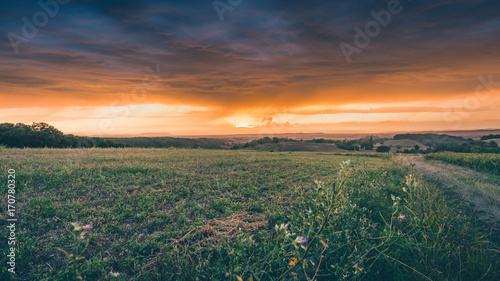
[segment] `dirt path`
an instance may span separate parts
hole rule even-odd
[[[489,226],[493,237],[500,240],[500,180],[489,175],[464,168],[435,161],[428,161],[419,156],[413,156],[411,157],[402,157],[402,161],[407,164],[411,165],[428,179],[435,182],[439,186],[450,192],[453,197],[463,200],[467,207],[469,207],[485,225]]]

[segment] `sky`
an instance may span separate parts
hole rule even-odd
[[[271,134],[302,132],[360,133],[500,129],[500,1],[462,0],[449,1],[409,0],[320,1],[268,0],[194,0],[190,1],[152,0],[133,1],[129,0],[92,1],[88,0],[3,0],[0,14],[0,122],[19,123],[46,122],[66,133],[97,136],[154,134],[164,135]]]

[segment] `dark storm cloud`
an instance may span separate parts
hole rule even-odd
[[[387,1],[323,1],[245,0],[232,11],[224,14],[225,20],[221,22],[210,0],[188,1],[144,1],[120,0],[104,1],[74,0],[65,5],[60,5],[58,14],[50,18],[47,25],[39,28],[38,34],[26,43],[20,44],[18,54],[14,53],[7,35],[11,32],[22,35],[22,16],[31,20],[34,13],[42,10],[35,1],[4,1],[0,16],[0,55],[3,71],[16,70],[16,77],[4,76],[4,84],[17,83],[19,91],[44,85],[54,75],[61,77],[58,85],[51,84],[46,93],[49,98],[52,91],[63,91],[72,96],[70,79],[105,79],[111,83],[126,81],[118,92],[129,92],[135,81],[139,81],[144,74],[144,67],[161,64],[163,70],[170,73],[165,90],[156,92],[157,97],[169,97],[182,102],[238,108],[279,102],[288,106],[301,105],[321,101],[340,104],[352,100],[396,99],[401,91],[410,92],[407,97],[434,98],[438,95],[460,94],[463,89],[475,87],[475,76],[481,73],[497,73],[500,58],[498,49],[500,25],[500,1],[400,1],[405,10],[393,16],[391,22],[361,53],[352,55],[352,63],[348,64],[339,48],[341,42],[353,44],[355,25],[363,29],[366,23],[373,20],[370,11],[387,9]],[[370,83],[376,83],[379,88],[367,87]],[[451,70],[448,75],[439,76],[447,70]],[[75,96],[75,101],[86,97]]]

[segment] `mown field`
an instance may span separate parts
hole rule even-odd
[[[415,147],[415,145],[422,147],[425,145],[417,141],[409,139],[398,139],[396,140],[388,140],[384,141],[383,145],[392,147],[401,146],[403,150],[404,149],[410,149]]]
[[[437,187],[424,180],[411,168],[385,155],[334,155],[329,153],[232,151],[192,149],[5,149],[0,152],[0,171],[5,182],[2,189],[7,199],[7,174],[9,169],[16,170],[16,215],[18,219],[16,263],[16,274],[13,278],[6,266],[1,267],[0,280],[219,280],[498,280],[500,276],[499,246],[488,241],[488,236],[474,219],[461,209],[460,202],[452,201]],[[2,221],[7,220],[6,201],[2,199],[1,212]],[[0,244],[4,254],[8,251],[7,238],[1,238]],[[92,221],[92,229],[82,230],[77,221],[87,228]],[[2,226],[1,237],[7,237],[7,230]],[[2,254],[0,262],[5,265],[8,258]]]
[[[499,146],[500,144],[500,138],[496,138],[498,139],[488,139],[483,141],[485,142],[489,142],[493,141],[497,143]]]
[[[500,175],[500,154],[473,153],[433,153],[431,154],[425,155],[425,158],[429,160],[437,160],[448,163],[472,169],[477,171],[489,173],[495,175]]]

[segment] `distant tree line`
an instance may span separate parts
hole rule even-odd
[[[429,134],[398,134],[393,137],[394,140],[400,140],[409,139],[421,143],[428,147],[421,147],[417,145],[410,149],[401,150],[403,146],[397,145],[397,152],[415,154],[420,153],[424,154],[429,153],[446,151],[468,153],[500,153],[500,149],[497,143],[493,141],[488,142],[447,135]],[[329,143],[336,144],[338,148],[351,151],[360,150],[373,150],[375,141],[382,144],[389,139],[381,138],[376,137],[368,137],[350,140],[314,139],[310,140],[299,140],[287,138],[275,138],[266,137],[248,142],[234,145],[233,149],[238,149],[258,146],[258,145],[270,143],[289,142]],[[389,152],[391,147],[379,145],[377,151],[380,152]],[[500,138],[499,134],[482,137],[487,139]]]
[[[103,148],[114,147],[124,147],[124,145],[111,142],[111,141],[95,137],[83,137],[75,136],[70,134],[66,135],[54,127],[44,122],[30,124],[28,125],[20,123],[15,124],[9,123],[4,123],[0,124],[0,145],[6,146],[12,148],[41,148],[45,147],[54,148],[86,148],[99,147]]]
[[[300,142],[303,140],[299,140],[288,138],[282,138],[272,137],[274,138],[267,137],[266,137],[254,140],[244,143],[237,144],[233,146],[233,149],[240,149],[245,148],[254,147],[258,145],[267,144],[272,143],[277,144],[280,142]]]
[[[351,140],[340,140],[322,139],[318,139],[306,140],[306,142],[321,143],[331,143],[335,144],[340,148],[346,150],[351,150],[351,151],[363,149],[361,150],[373,150],[374,146],[374,144],[373,137],[365,137],[367,138],[363,138]]]
[[[470,139],[466,139],[462,137],[453,136],[442,134],[443,135],[433,134],[400,134],[393,137],[395,140],[404,139],[411,139],[430,147],[422,153],[441,152],[446,151],[468,153],[500,153],[500,149],[495,141],[487,142]]]
[[[492,134],[485,136],[481,137],[481,140],[485,141],[484,140],[496,139],[500,139],[500,135],[499,134],[495,135],[493,134]]]
[[[171,147],[180,148],[194,148],[217,149],[225,148],[226,140],[202,138],[198,139],[163,137],[112,138],[82,137],[63,133],[54,127],[46,123],[41,122],[30,125],[19,123],[18,124],[4,123],[0,124],[0,145],[12,148],[41,148],[45,147],[54,148],[116,148],[129,147],[152,148],[167,148]]]
[[[339,148],[352,151],[361,149],[372,150],[374,145],[373,137],[370,137],[353,140],[340,140],[324,139],[322,138],[318,139],[304,140],[300,140],[289,138],[265,137],[259,139],[253,140],[249,142],[233,145],[233,149],[240,149],[244,148],[253,147],[264,144],[273,143],[277,144],[281,142],[295,142],[318,143],[327,143],[336,144]]]

